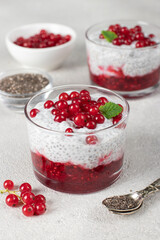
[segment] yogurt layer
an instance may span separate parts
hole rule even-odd
[[[107,69],[112,66],[115,70],[117,69],[121,69],[124,75],[133,77],[136,76],[142,76],[146,74],[151,72],[159,67],[160,63],[160,48],[158,44],[155,47],[135,48],[135,42],[128,46],[126,45],[116,46],[108,42],[104,39],[99,39],[99,32],[95,32],[90,35],[91,41],[87,40],[86,39],[87,49],[88,61],[91,72],[96,75],[106,74],[107,76],[112,75],[112,73]],[[158,43],[158,39],[153,40]]]

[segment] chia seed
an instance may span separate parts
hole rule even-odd
[[[0,84],[0,90],[5,92],[7,93],[21,95],[31,94],[41,90],[42,89],[48,85],[49,81],[48,79],[43,76],[44,75],[38,74],[27,73],[25,74],[17,74],[5,77],[6,78],[1,79]]]
[[[113,196],[115,197],[108,198],[103,201],[103,204],[110,210],[127,210],[137,207],[137,202],[132,198],[128,196]]]

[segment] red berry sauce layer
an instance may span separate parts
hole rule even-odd
[[[28,38],[21,37],[23,36],[17,38],[14,42],[17,45],[22,47],[31,48],[45,48],[58,46],[66,43],[71,40],[71,36],[69,35],[64,35],[64,36],[60,34],[51,33],[46,30],[42,29],[40,32]]]
[[[38,104],[31,111],[30,116],[36,124],[54,131],[36,131],[30,127],[31,152],[35,175],[43,184],[53,189],[64,192],[77,193],[87,193],[96,191],[105,188],[114,182],[118,177],[121,171],[123,161],[124,147],[124,130],[127,123],[124,122],[112,128],[105,130],[108,126],[112,126],[119,123],[122,118],[124,110],[123,106],[109,101],[111,99],[96,93],[91,94],[88,90],[84,89],[80,91],[74,91],[62,92],[57,98],[48,100],[46,102]],[[61,133],[55,133],[58,129]],[[100,129],[102,130],[98,132],[93,132]]]

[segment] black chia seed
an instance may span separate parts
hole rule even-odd
[[[103,204],[108,208],[114,210],[127,210],[137,207],[137,202],[132,198],[128,196],[116,196],[114,197],[108,198],[103,201]]]
[[[35,93],[35,92],[39,91],[49,84],[49,80],[42,75],[40,74],[27,73],[25,74],[17,74],[6,77],[0,80],[0,90],[6,92],[6,93],[22,95]]]

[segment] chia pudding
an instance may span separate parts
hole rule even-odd
[[[86,34],[86,40],[88,63],[91,80],[97,84],[106,88],[117,91],[120,94],[127,97],[131,97],[142,96],[151,92],[158,86],[160,74],[160,48],[159,44],[160,34],[160,29],[154,25],[150,25],[144,22],[136,23],[132,21],[124,21],[119,24],[112,24],[112,25],[104,23],[95,25],[93,27],[89,28]],[[111,39],[107,39],[104,32],[108,33],[115,33],[115,38]]]
[[[32,98],[27,105],[25,110],[28,126],[30,145],[34,172],[39,181],[52,189],[64,192],[77,193],[87,193],[96,191],[104,188],[112,184],[119,176],[122,170],[125,141],[125,128],[129,109],[128,104],[124,99],[112,92],[103,88],[84,86],[65,86],[56,88],[51,91],[44,92]],[[115,106],[118,110],[116,116],[108,118],[104,117],[103,110],[104,106],[109,106],[111,114],[111,105]]]

